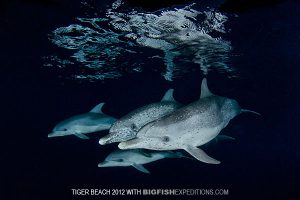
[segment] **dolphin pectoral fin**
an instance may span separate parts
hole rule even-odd
[[[216,139],[218,140],[216,141],[223,140],[235,140],[235,138],[229,136],[223,135],[218,135]]]
[[[255,114],[259,116],[261,116],[261,114],[257,112],[251,110],[245,109],[241,109],[241,113],[246,113],[246,112]]]
[[[198,160],[204,162],[204,163],[213,164],[220,164],[220,161],[217,160],[209,156],[202,150],[196,147],[191,146],[187,146],[185,149],[186,151]]]
[[[79,133],[77,133],[73,134],[79,138],[84,139],[91,139],[89,137],[83,134]]]
[[[139,164],[133,163],[132,166],[136,169],[144,173],[150,174],[150,173],[147,169],[143,167],[144,166]]]

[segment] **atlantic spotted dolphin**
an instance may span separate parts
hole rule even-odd
[[[133,111],[124,116],[115,122],[110,129],[108,135],[100,139],[99,142],[102,146],[103,145],[116,142],[120,142],[135,138],[138,131],[146,124],[166,115],[171,113],[182,106],[182,105],[175,101],[173,97],[173,89],[169,89],[165,94],[161,101],[144,106]]]
[[[100,103],[87,113],[82,114],[74,116],[63,121],[56,125],[53,130],[48,136],[49,137],[56,137],[61,136],[74,135],[82,139],[88,139],[90,138],[84,134],[105,130],[108,130],[111,126],[116,120],[116,119],[103,113],[102,110],[104,103]]]
[[[146,173],[150,173],[147,169],[143,167],[143,164],[145,164],[166,158],[177,158],[186,157],[181,152],[163,151],[162,152],[158,151],[149,151],[141,149],[134,149],[132,150],[116,150],[111,153],[106,157],[104,161],[98,164],[98,167],[122,167],[131,166],[142,172]]]
[[[218,164],[221,162],[211,157],[198,147],[207,143],[215,138],[225,126],[226,127],[230,120],[242,112],[250,111],[241,109],[237,101],[232,99],[212,94],[208,88],[206,79],[203,79],[201,87],[201,96],[199,100],[179,109],[168,115],[146,125],[138,132],[136,138],[128,141],[122,142],[117,146],[121,149],[129,149],[142,148],[154,150],[170,150],[183,149],[200,161],[211,164]]]

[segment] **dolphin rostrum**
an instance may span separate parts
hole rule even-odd
[[[129,113],[118,120],[112,125],[107,136],[105,136],[99,140],[99,144],[103,145],[116,142],[120,142],[129,140],[134,138],[139,130],[146,124],[166,115],[171,113],[180,107],[182,105],[175,101],[173,97],[173,89],[169,89],[165,94],[161,101],[144,106],[137,109]]]
[[[131,166],[142,172],[146,173],[150,173],[147,169],[143,167],[143,164],[145,164],[159,160],[165,158],[177,158],[186,157],[181,152],[163,151],[149,151],[141,149],[134,149],[130,150],[116,150],[111,153],[106,157],[104,161],[98,164],[98,167],[122,167]]]
[[[90,138],[84,134],[105,130],[108,130],[111,126],[116,120],[116,119],[103,113],[102,110],[104,103],[100,103],[87,113],[82,114],[74,116],[63,121],[56,125],[53,130],[48,136],[49,137],[53,137],[70,135],[74,135],[82,139],[88,139]]]
[[[237,101],[224,97],[215,95],[210,92],[208,88],[206,79],[203,79],[201,87],[201,96],[199,100],[177,110],[170,114],[155,121],[149,123],[142,128],[137,134],[136,138],[128,141],[122,142],[117,146],[121,149],[129,149],[142,148],[154,150],[170,150],[183,149],[200,161],[211,164],[219,164],[219,161],[207,155],[204,151],[197,147],[207,143],[216,137],[224,127],[226,127],[230,120],[242,112],[248,112],[250,111],[241,109]]]

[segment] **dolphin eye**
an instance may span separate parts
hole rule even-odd
[[[67,131],[69,129],[65,128],[64,127],[63,131]]]
[[[131,129],[136,130],[137,130],[137,126],[135,124],[131,124]]]
[[[163,142],[169,142],[169,140],[170,140],[168,136],[164,136],[162,139]]]
[[[123,159],[118,159],[114,161],[120,162],[123,162]]]

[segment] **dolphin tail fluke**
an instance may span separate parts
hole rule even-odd
[[[150,174],[150,173],[147,169],[142,166],[144,165],[137,164],[135,163],[131,165],[133,166],[133,167],[138,170],[144,173]]]
[[[205,163],[212,164],[220,164],[220,161],[217,160],[209,156],[202,150],[196,147],[191,146],[187,146],[185,149],[186,151],[198,160]]]
[[[79,138],[84,139],[91,139],[89,137],[83,134],[77,133],[73,134]]]
[[[241,109],[241,113],[248,113],[246,112],[251,113],[261,116],[261,114],[257,112],[251,110],[245,109]]]

